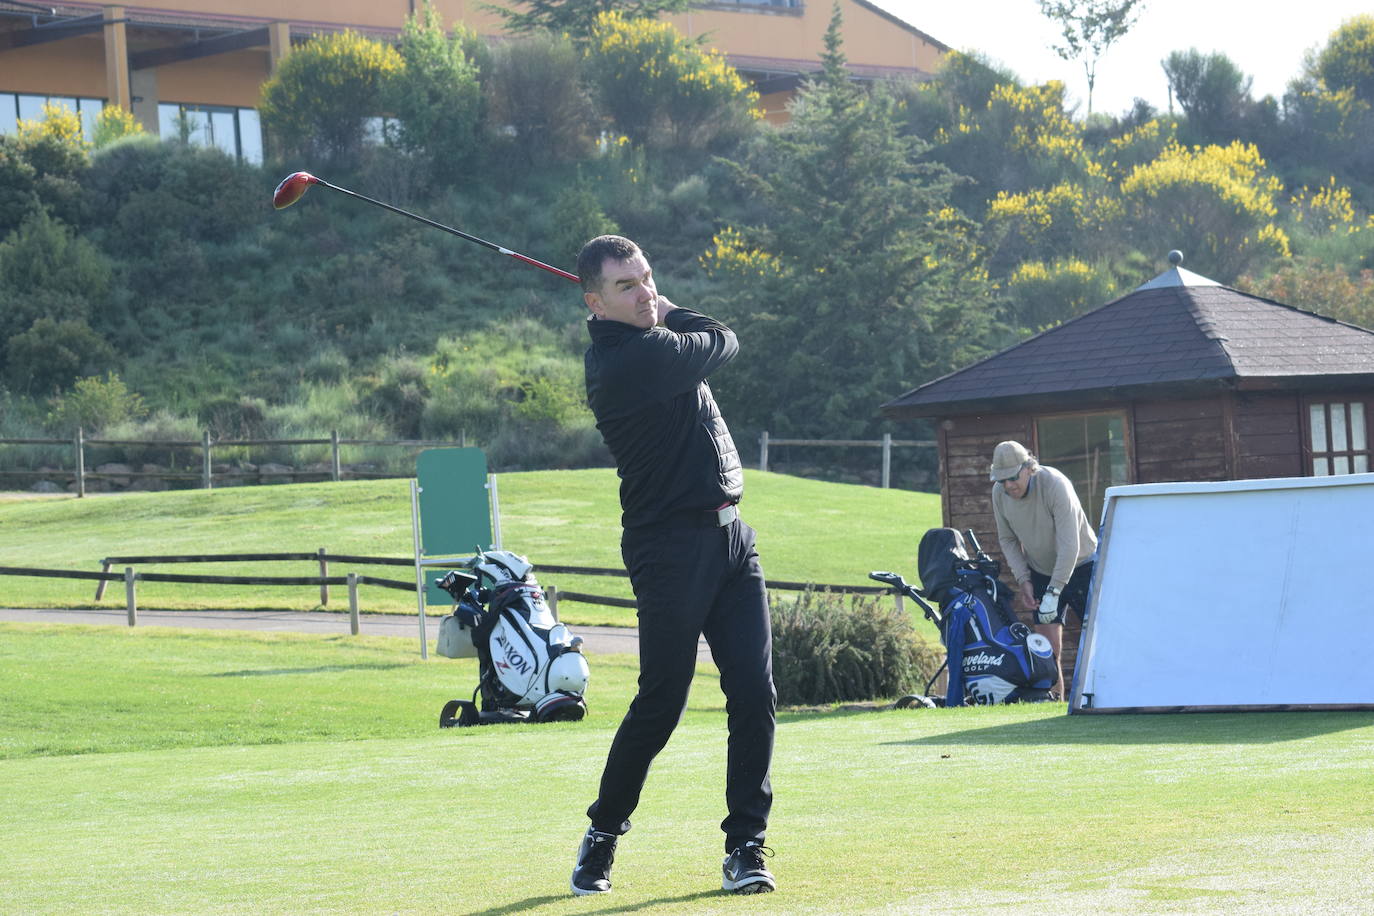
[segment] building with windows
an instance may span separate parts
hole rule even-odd
[[[262,137],[256,111],[260,87],[291,47],[315,35],[349,29],[381,40],[395,40],[420,0],[303,0],[287,5],[267,0],[164,0],[156,7],[0,0],[0,133],[14,131],[18,119],[39,117],[45,101],[64,103],[78,111],[87,123],[108,103],[130,109],[149,132],[215,145],[253,162],[262,159]],[[714,0],[670,18],[689,37],[703,36],[755,85],[770,120],[786,119],[785,104],[806,74],[818,71],[831,4],[791,0]],[[929,77],[948,47],[867,0],[841,0],[846,52],[854,78]],[[483,35],[499,35],[502,20],[479,0],[433,0],[446,23],[462,22]]]
[[[1211,481],[1365,473],[1374,467],[1369,421],[1374,417],[1374,332],[1232,289],[1181,268],[1176,257],[1174,267],[1127,295],[970,366],[920,386],[882,406],[883,414],[896,419],[930,419],[937,430],[944,525],[960,529],[973,528],[989,553],[998,553],[988,470],[996,443],[1010,439],[1024,443],[1042,462],[1063,471],[1074,484],[1090,523],[1099,524],[1107,486],[1172,481]],[[1072,669],[1078,622],[1071,617],[1064,634],[1066,673]],[[1209,545],[1197,543],[1200,557]]]

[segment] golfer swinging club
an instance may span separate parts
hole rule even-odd
[[[634,242],[620,236],[602,236],[585,243],[576,266],[588,308],[591,343],[585,357],[587,397],[599,429],[618,466],[623,529],[622,554],[636,596],[640,663],[638,691],[614,737],[570,881],[576,895],[607,893],[617,840],[627,832],[652,760],[664,746],[684,711],[696,665],[698,637],[705,634],[727,699],[728,748],[723,889],[743,893],[774,891],[775,881],[765,863],[765,834],[772,798],[770,771],[775,729],[776,696],[771,673],[771,631],[764,579],[755,547],[755,532],[738,517],[743,481],[739,456],[705,379],[737,354],[737,340],[729,327],[659,296],[647,258]]]

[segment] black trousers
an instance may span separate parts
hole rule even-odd
[[[613,740],[596,800],[587,811],[595,829],[616,834],[627,833],[653,758],[665,745],[684,712],[697,659],[698,637],[704,633],[720,673],[720,683],[727,702],[728,742],[724,830],[727,852],[750,839],[763,843],[772,799],[770,774],[775,728],[776,695],[771,673],[771,631],[765,587],[752,528],[737,519],[722,528],[691,523],[658,525],[625,530],[621,549],[637,600],[640,670],[638,691]]]

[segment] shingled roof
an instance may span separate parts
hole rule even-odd
[[[1042,408],[1050,397],[1059,408],[1144,396],[1163,397],[1184,396],[1222,389],[1324,388],[1374,383],[1374,332],[1229,288],[1175,266],[1126,296],[1033,337],[970,366],[920,386],[881,406],[886,415],[901,418],[939,416],[960,413]]]

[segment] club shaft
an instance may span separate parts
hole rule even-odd
[[[459,237],[493,251],[513,258],[518,261],[550,272],[573,282],[580,282],[578,276],[538,260],[503,247],[452,227],[442,224],[401,208],[333,184],[315,177],[315,183],[334,191],[339,192],[409,218]]]

